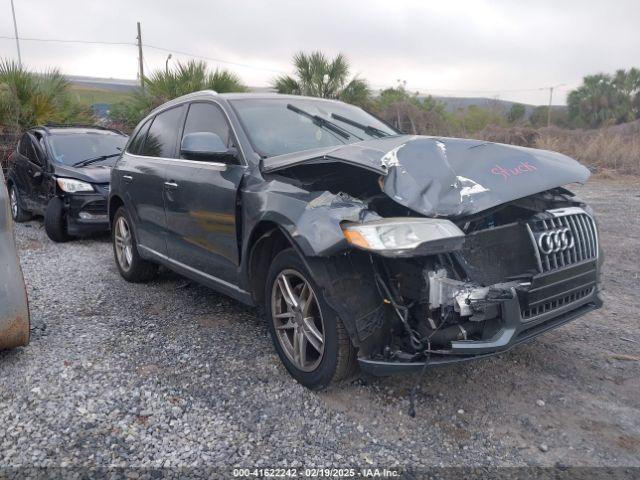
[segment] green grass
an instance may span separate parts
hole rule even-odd
[[[102,89],[76,85],[70,85],[71,94],[82,104],[88,106],[95,103],[102,103],[113,104],[122,101],[124,101],[130,97],[130,93],[113,91]]]

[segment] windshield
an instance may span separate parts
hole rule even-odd
[[[252,99],[238,99],[230,101],[246,131],[255,150],[264,157],[268,157],[305,150],[339,145],[378,138],[385,135],[397,135],[395,131],[376,118],[357,107],[339,102],[317,99],[282,97],[284,98]],[[365,130],[362,126],[374,128]],[[339,134],[341,130],[347,134]]]
[[[71,166],[81,161],[98,157],[118,154],[122,151],[127,141],[127,137],[122,135],[107,133],[87,133],[61,134],[49,136],[49,140],[55,162]],[[114,164],[118,156],[114,156],[101,163]]]

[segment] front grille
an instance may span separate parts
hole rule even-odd
[[[86,212],[92,215],[107,215],[107,202],[104,200],[99,200],[97,201],[91,202],[85,205],[82,209],[82,211]]]
[[[547,313],[570,304],[582,299],[590,295],[594,292],[595,287],[591,286],[573,292],[565,296],[554,299],[554,300],[543,303],[534,307],[521,310],[521,315],[523,320],[529,320],[540,315]]]
[[[539,267],[542,272],[547,272],[585,261],[597,258],[598,254],[598,244],[597,231],[593,219],[580,208],[568,208],[550,211],[553,217],[528,222],[533,243],[539,258]],[[540,245],[540,239],[542,235],[547,235],[546,242],[549,234],[562,231],[567,232],[565,238],[569,240],[559,249],[553,247],[554,251],[548,252],[553,242]]]

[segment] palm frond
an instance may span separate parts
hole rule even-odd
[[[214,90],[219,93],[236,92],[243,92],[248,90],[242,83],[238,76],[227,70],[222,70],[216,69],[213,73],[209,74],[205,83],[205,88]]]
[[[300,85],[298,81],[290,76],[286,75],[278,77],[272,82],[272,86],[278,93],[283,94],[287,94],[300,95],[302,94]]]

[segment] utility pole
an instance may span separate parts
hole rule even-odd
[[[166,59],[165,64],[165,73],[168,77],[169,72],[169,68],[168,65],[169,61],[172,57],[172,55],[173,54],[169,53]]]
[[[557,85],[548,87],[549,89],[549,102],[547,116],[547,127],[550,127],[551,123],[551,114],[552,104],[553,90],[560,87],[566,85],[564,84],[559,84]]]
[[[141,27],[140,22],[137,22],[137,39],[139,55],[139,69],[140,85],[143,95],[145,90],[144,79],[144,70],[143,59],[142,42]]]
[[[21,54],[19,40],[17,25],[15,11],[14,5],[14,1],[12,0],[11,1],[11,6],[13,18],[15,36],[17,49],[19,67],[22,68]]]

